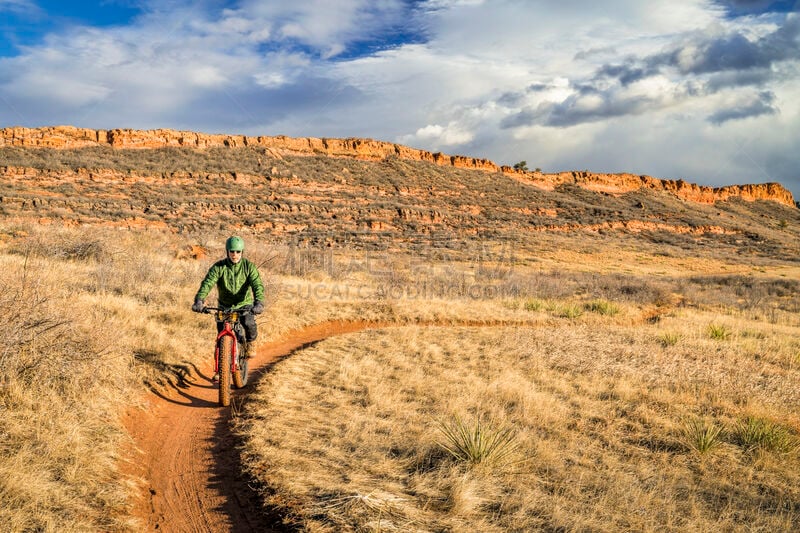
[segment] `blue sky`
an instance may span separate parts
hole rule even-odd
[[[716,186],[779,181],[800,198],[800,25],[797,2],[785,0],[561,0],[315,0],[265,1],[106,0],[89,2],[0,0],[0,126],[39,126],[65,124],[91,128],[170,128],[219,133],[329,137],[368,137],[435,151],[489,158],[502,165],[523,160],[546,171],[585,169],[601,172],[631,172]]]

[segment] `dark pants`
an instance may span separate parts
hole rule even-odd
[[[254,314],[245,314],[240,320],[244,328],[246,341],[249,342],[256,340],[258,332],[257,331],[257,326]],[[217,329],[219,334],[224,329],[224,322],[217,322]],[[249,309],[253,306],[246,306],[241,309]]]

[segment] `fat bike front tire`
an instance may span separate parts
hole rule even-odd
[[[233,347],[232,339],[228,336],[224,336],[220,341],[218,366],[219,374],[219,404],[222,406],[229,406],[231,397],[231,366]]]

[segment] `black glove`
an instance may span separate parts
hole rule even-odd
[[[264,303],[260,301],[255,301],[253,306],[252,309],[252,313],[255,314],[259,314],[263,312],[264,310]]]
[[[197,313],[202,313],[205,308],[205,305],[202,299],[196,299],[193,304],[191,310]]]

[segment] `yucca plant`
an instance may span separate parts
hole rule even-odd
[[[619,313],[620,310],[618,305],[612,302],[604,300],[595,300],[584,305],[586,310],[600,314],[600,315],[613,316]]]
[[[559,317],[564,318],[574,319],[579,317],[583,314],[583,310],[577,305],[565,305],[559,309],[557,313]]]
[[[524,302],[524,309],[527,311],[540,311],[545,305],[543,301],[538,299],[529,299]]]
[[[446,451],[456,460],[474,466],[481,464],[485,465],[502,466],[515,462],[515,455],[519,448],[519,443],[513,428],[508,426],[494,427],[477,418],[471,423],[466,422],[458,416],[454,416],[452,420],[445,422],[439,422],[438,426],[444,438],[438,445]]]
[[[735,429],[734,438],[736,443],[749,452],[761,450],[783,454],[792,452],[800,449],[800,441],[784,427],[764,419],[753,417],[748,417],[738,423]]]
[[[666,332],[668,333],[664,333],[658,337],[658,341],[664,348],[668,347],[673,346],[677,344],[681,337],[678,333],[670,333]]]
[[[710,324],[707,329],[708,334],[712,339],[719,340],[725,340],[729,339],[731,335],[731,331],[724,325]]]
[[[684,421],[681,431],[684,444],[690,449],[695,451],[701,455],[705,455],[721,444],[723,435],[723,427],[699,418],[692,418]]]

